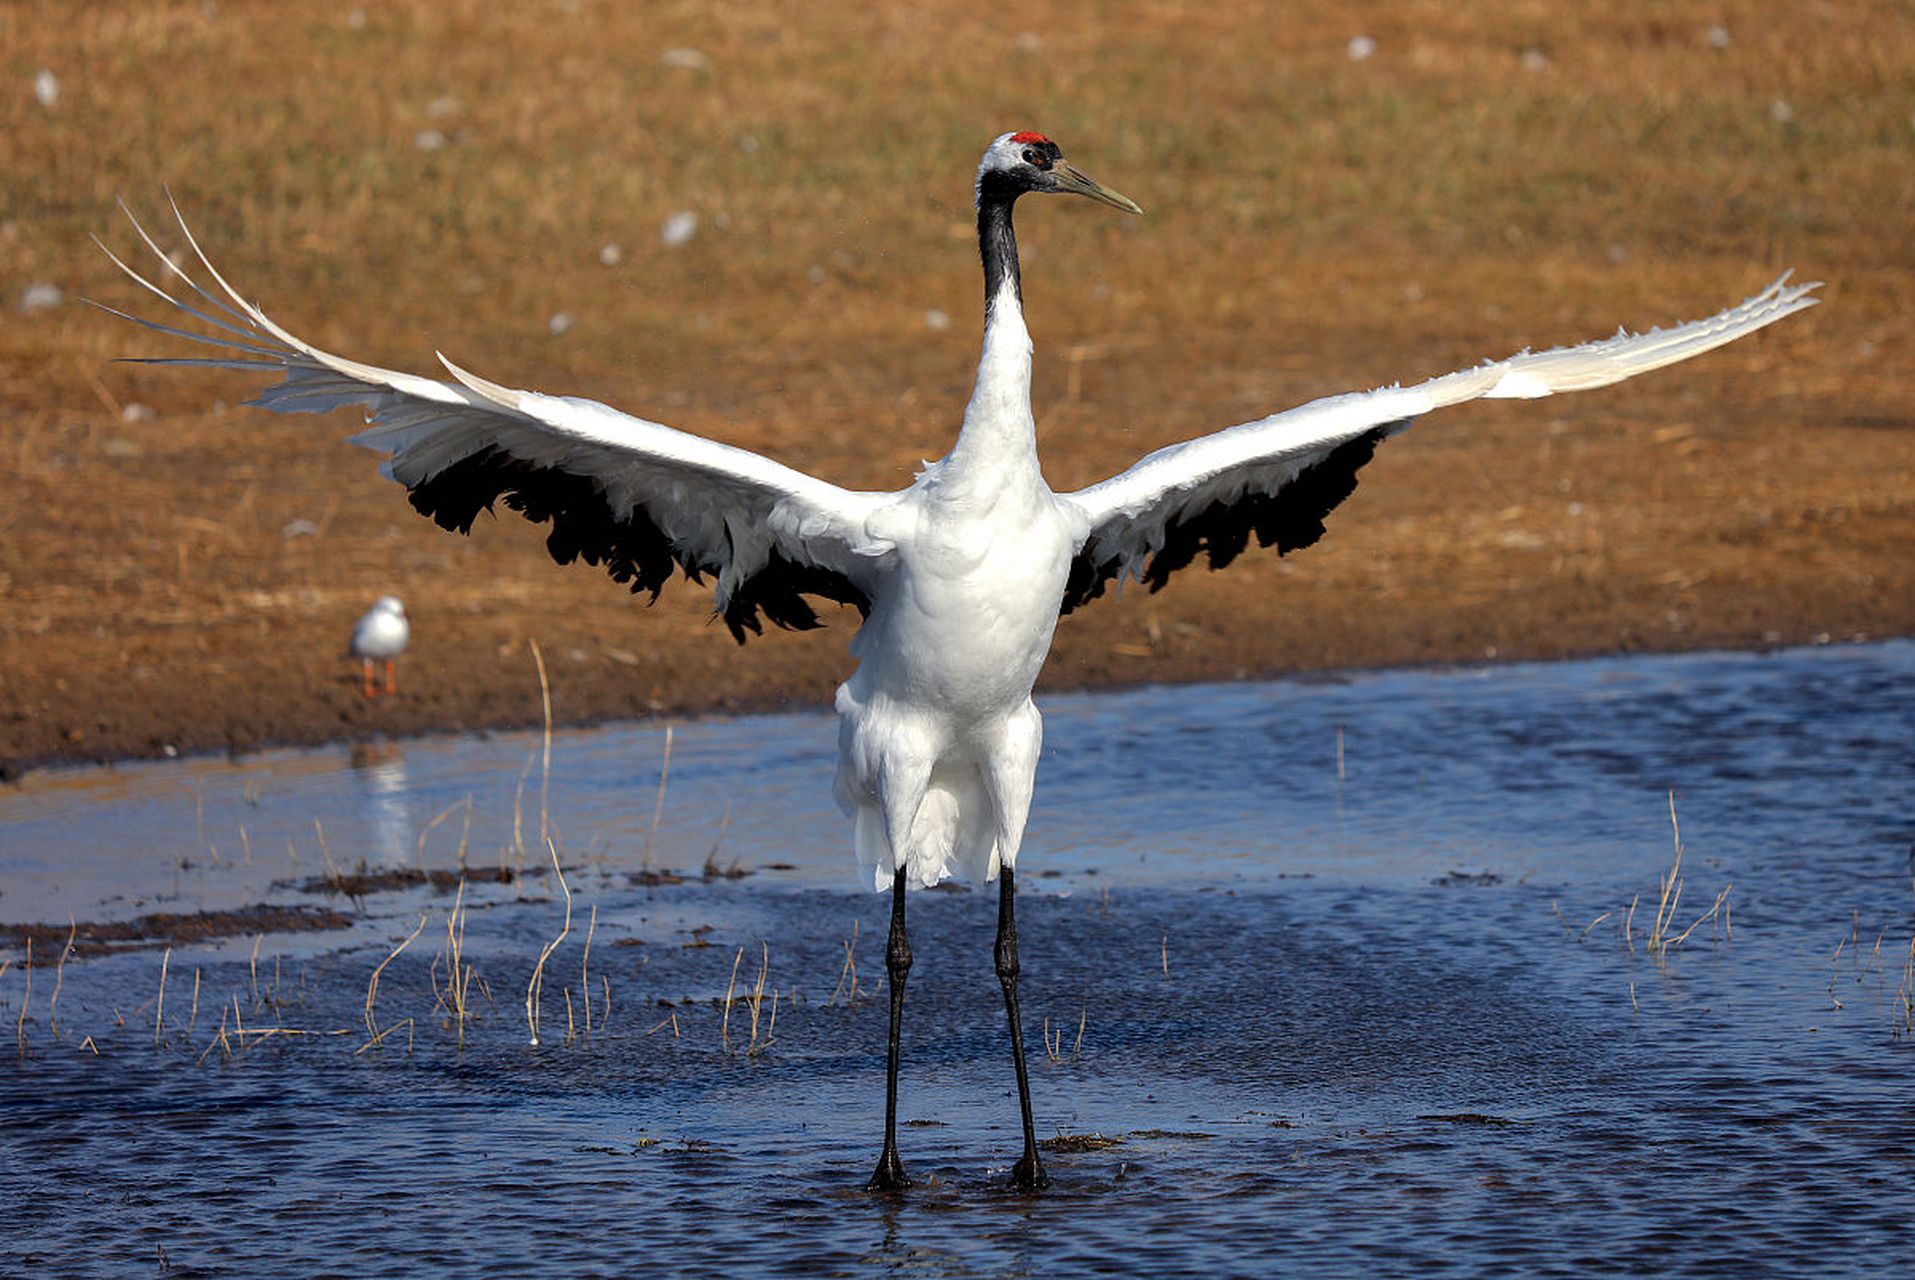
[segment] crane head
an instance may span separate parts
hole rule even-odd
[[[1005,188],[1013,199],[1027,191],[1051,194],[1079,194],[1136,215],[1143,212],[1134,201],[1097,183],[1065,160],[1058,144],[1040,133],[1026,131],[1002,134],[985,152],[978,171],[977,196],[981,203],[987,185]]]

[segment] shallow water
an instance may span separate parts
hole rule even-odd
[[[425,887],[366,895],[341,931],[180,945],[165,957],[164,1035],[154,1045],[162,951],[143,948],[66,964],[54,1028],[52,965],[0,972],[0,1009],[26,1046],[0,1064],[0,1272],[200,1274],[623,1274],[650,1269],[751,1274],[1563,1274],[1656,1269],[1733,1274],[1904,1274],[1915,1195],[1915,1043],[1905,1034],[1915,916],[1915,643],[1767,654],[1699,655],[1136,691],[1049,699],[1046,755],[1019,884],[1025,1015],[1040,1136],[1085,1139],[1046,1152],[1054,1188],[1037,1198],[1004,1189],[1018,1131],[991,949],[995,895],[954,891],[913,897],[900,1148],[919,1188],[896,1200],[862,1194],[882,1120],[885,901],[859,890],[828,789],[834,734],[824,715],[678,725],[653,829],[665,736],[654,727],[556,735],[543,805],[537,735],[410,742],[371,756],[332,751],[34,776],[0,797],[0,919],[45,922],[329,899],[298,886],[359,865],[468,865],[464,957],[479,973],[463,1047],[435,1001],[453,896]],[[537,874],[541,806],[559,837],[575,928],[547,959],[539,1047],[528,1044],[525,986],[565,912],[556,877]],[[1672,848],[1671,789],[1685,851],[1678,933],[1731,886],[1726,906],[1662,958],[1647,949]],[[423,915],[425,932],[382,972],[373,1019],[388,1035],[367,1050],[367,979]],[[765,966],[757,1051],[744,1001]],[[636,883],[647,868],[689,872],[684,883]],[[855,928],[857,997],[844,975]],[[702,879],[705,862],[750,875]]]

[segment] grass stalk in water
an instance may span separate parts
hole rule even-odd
[[[364,1009],[364,1019],[370,1039],[367,1047],[381,1039],[382,1035],[376,1023],[375,1005],[380,979],[386,967],[418,937],[427,923],[428,913],[422,913],[419,923],[409,935],[402,941],[376,966],[369,979]]]
[[[163,954],[155,1019],[154,1042],[156,1048],[161,1046],[163,1038],[163,1024],[165,989],[171,950],[169,945]]]
[[[584,1009],[583,1015],[586,1034],[589,1039],[592,1026],[592,1007],[590,994],[589,965],[590,952],[596,924],[596,903],[593,903],[591,912],[581,965],[581,986]]]
[[[746,1000],[750,1011],[750,1039],[746,1049],[747,1056],[755,1057],[770,1045],[770,1030],[768,1026],[764,1042],[760,1042],[759,1025],[765,986],[768,975],[768,942],[761,942],[761,968],[752,993]],[[771,1021],[774,1026],[777,997],[774,990]]]
[[[526,1010],[532,1046],[540,1046],[539,1020],[543,970],[547,960],[569,935],[571,929],[572,895],[562,871],[555,845],[549,838],[546,845],[565,899],[565,912],[561,932],[544,947],[535,966],[527,991]]]
[[[77,924],[70,915],[70,928],[69,933],[56,964],[56,977],[55,986],[50,998],[49,1021],[51,1033],[56,1040],[59,1036],[58,1005],[63,983],[63,969],[67,958],[72,953],[74,940],[77,930]]]
[[[854,917],[854,925],[851,937],[844,942],[845,957],[839,980],[826,1004],[830,1005],[836,1003],[841,992],[845,992],[845,1005],[850,1006],[856,1004],[858,995],[858,981],[855,960],[855,948],[859,931],[859,922]]]
[[[32,952],[32,938],[30,934],[26,941],[26,956],[23,972],[25,986],[20,1009],[16,1024],[16,1038],[18,1051],[24,1055],[26,1048],[25,1024],[31,996]]]

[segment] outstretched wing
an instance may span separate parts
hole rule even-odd
[[[1357,473],[1384,439],[1431,410],[1477,398],[1530,398],[1603,386],[1709,351],[1816,303],[1808,294],[1818,285],[1788,286],[1786,275],[1755,296],[1708,319],[1574,346],[1522,354],[1405,388],[1399,386],[1320,399],[1291,410],[1158,450],[1114,478],[1063,496],[1079,510],[1089,532],[1073,563],[1061,610],[1067,612],[1101,595],[1109,581],[1127,573],[1155,591],[1203,551],[1212,570],[1225,567],[1247,547],[1250,536],[1282,553],[1312,545],[1324,532],[1323,519],[1355,489]]]
[[[874,579],[894,549],[866,533],[866,519],[889,495],[845,490],[751,452],[633,417],[594,401],[508,389],[471,375],[439,356],[454,381],[438,381],[333,356],[297,338],[240,296],[209,262],[181,217],[179,230],[220,293],[204,288],[163,252],[129,212],[138,235],[171,275],[193,292],[193,302],[167,292],[100,245],[132,280],[220,335],[178,328],[103,307],[140,325],[221,349],[215,357],[146,358],[136,362],[277,371],[284,375],[250,403],[281,413],[319,413],[350,405],[364,406],[368,426],[351,441],[391,453],[382,471],[406,487],[413,506],[446,529],[467,533],[478,514],[500,501],[535,522],[551,522],[547,549],[561,565],[580,558],[654,599],[676,567],[695,581],[716,577],[716,606],[735,639],[762,633],[761,615],[781,627],[805,630],[821,625],[805,594],[853,604],[868,615]]]

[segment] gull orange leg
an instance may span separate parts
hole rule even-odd
[[[396,684],[394,674],[394,663],[393,659],[386,659],[385,664],[385,693],[389,695],[396,694]]]
[[[375,692],[372,680],[373,665],[371,658],[363,658],[362,663],[362,697],[369,700],[375,696]]]

